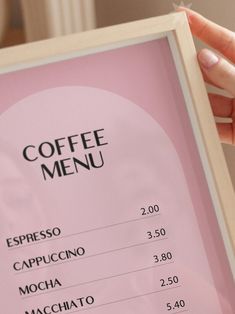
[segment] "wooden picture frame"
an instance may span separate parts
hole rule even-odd
[[[187,114],[188,114],[198,153],[203,170],[202,176],[205,176],[217,221],[223,242],[225,254],[229,264],[231,273],[235,278],[235,202],[234,193],[217,133],[213,116],[210,107],[202,76],[197,62],[196,53],[185,13],[174,13],[169,15],[120,25],[52,39],[11,48],[1,49],[0,54],[0,86],[5,77],[9,78],[12,74],[25,72],[25,76],[30,76],[28,70],[34,69],[34,76],[38,69],[60,63],[86,56],[93,56],[104,52],[116,50],[162,39],[166,39],[170,47],[179,82],[184,98]],[[10,93],[14,94],[14,82],[12,82]],[[52,85],[53,77],[45,77]],[[227,309],[234,309],[231,303]],[[235,280],[231,278],[231,286]]]

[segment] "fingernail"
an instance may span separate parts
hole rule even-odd
[[[198,55],[198,60],[199,58],[200,63],[204,68],[209,69],[215,65],[219,62],[219,58],[216,54],[211,51],[207,49],[203,49]]]
[[[189,9],[181,5],[181,6],[178,7],[177,5],[175,9],[177,12],[184,12],[187,16],[189,25],[193,24],[192,23],[192,17],[193,15]]]

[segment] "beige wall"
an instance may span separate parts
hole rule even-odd
[[[178,0],[107,0],[96,0],[97,15],[98,21],[98,26],[105,26],[124,22],[148,17],[158,15],[166,14],[173,11],[173,3],[178,4],[182,1]],[[203,13],[205,15],[209,18],[214,20],[235,31],[235,19],[234,15],[235,9],[235,0],[229,0],[185,0],[184,2],[186,5],[192,3],[192,8],[199,12]]]
[[[96,0],[97,19],[98,27],[110,25],[153,16],[165,14],[173,11],[173,2],[177,4],[181,2],[177,0],[173,1],[169,0]],[[235,31],[235,0],[208,0],[210,1],[202,0],[185,0],[184,3],[187,4],[192,3],[192,8],[201,13],[207,17],[220,24]],[[224,150],[233,183],[235,188],[235,148],[229,145],[223,145]],[[195,41],[197,48],[202,47],[201,43]]]
[[[133,20],[145,18],[150,16],[154,16],[158,14],[158,6],[157,1],[151,0],[96,0],[97,22],[98,27],[101,27],[121,23]]]

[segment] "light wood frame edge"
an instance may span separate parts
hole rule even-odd
[[[79,50],[86,50],[93,49],[97,47],[110,45],[119,42],[127,41],[135,37],[138,38],[143,37],[148,35],[167,32],[175,29],[178,22],[182,17],[180,13],[176,14],[168,15],[155,18],[151,18],[144,20],[117,25],[85,32],[63,36],[41,41],[20,45],[16,47],[4,48],[0,50],[0,67],[3,68],[12,67],[17,64],[33,63],[33,62],[54,57],[55,55],[59,56],[63,56],[69,53],[75,53]]]
[[[182,19],[176,26],[174,31],[178,44],[178,48],[180,52],[188,84],[193,102],[194,110],[197,116],[198,125],[199,125],[210,168],[219,202],[226,222],[234,252],[235,252],[235,195],[223,152],[222,147],[218,138],[214,117],[210,106],[208,97],[199,65],[196,59],[196,50],[191,36],[189,36],[190,30],[187,20]]]

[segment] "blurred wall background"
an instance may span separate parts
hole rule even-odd
[[[211,1],[199,0],[187,0],[183,1],[177,0],[174,1],[170,0],[0,0],[0,45],[3,47],[14,45],[30,41],[82,31],[93,28],[107,26],[168,13],[173,11],[175,6],[180,4],[188,6],[204,15],[208,18],[234,31],[235,31],[235,0],[215,0]],[[229,145],[223,145],[224,151],[234,185],[235,188],[235,148]],[[201,48],[202,44],[195,40],[197,48]]]

